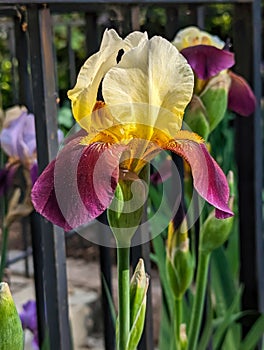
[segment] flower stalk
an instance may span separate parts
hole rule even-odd
[[[119,324],[117,338],[117,349],[120,350],[126,349],[126,347],[129,335],[130,325],[130,268],[129,270],[130,264],[130,253],[129,255],[130,247],[118,247],[117,250],[117,255],[118,277],[118,296]]]

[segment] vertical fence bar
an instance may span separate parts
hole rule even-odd
[[[242,304],[244,310],[252,309],[264,312],[264,297],[263,293],[264,287],[264,258],[262,224],[262,203],[261,198],[262,188],[263,158],[262,159],[261,114],[260,102],[261,94],[261,78],[260,74],[261,60],[261,4],[260,0],[254,0],[252,4],[240,4],[234,5],[234,49],[236,56],[236,71],[247,79],[251,84],[258,101],[254,115],[247,118],[238,117],[236,123],[236,141],[237,159],[239,179],[238,185],[239,195],[240,250],[240,261],[241,265],[240,274],[241,281],[244,286],[244,290]],[[247,323],[244,330],[246,332],[251,328],[253,320],[247,317]]]
[[[40,7],[34,4],[28,6],[28,27],[30,43],[31,72],[32,78],[33,105],[36,125],[37,145],[39,172],[41,172],[50,160],[56,156],[58,146],[57,135],[57,126],[56,117],[57,113],[56,100],[54,65],[52,43],[51,17],[49,9],[46,6]],[[66,265],[64,232],[39,216],[38,216],[33,234],[37,233],[42,242],[42,250],[37,252],[41,262],[43,263],[44,292],[46,316],[46,325],[49,338],[50,350],[67,350],[71,349],[71,341],[68,314],[67,284],[66,273]]]

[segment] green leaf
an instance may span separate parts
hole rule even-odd
[[[225,315],[226,311],[232,303],[237,292],[237,288],[234,281],[233,277],[230,271],[230,269],[225,253],[225,248],[221,247],[212,252],[211,263],[211,286],[213,291],[216,298],[216,313],[218,317]]]
[[[257,344],[263,335],[264,333],[264,314],[262,314],[257,320],[254,324],[251,329],[248,333],[246,337],[242,343],[239,348],[239,350],[250,350],[254,349]]]
[[[208,293],[207,302],[207,306],[206,319],[203,331],[201,337],[198,347],[198,350],[206,350],[209,343],[211,335],[212,335],[213,329],[212,320],[213,322],[213,311],[212,304],[211,300],[210,293]]]
[[[115,308],[113,299],[112,297],[106,281],[104,275],[102,274],[103,287],[104,287],[106,295],[106,296],[109,306],[112,320],[115,325],[116,321],[117,317]]]
[[[236,309],[239,307],[240,300],[242,292],[242,288],[240,288],[237,293],[231,305],[227,311],[226,312],[220,325],[217,329],[213,336],[213,349],[221,349],[220,347],[222,343],[224,337],[228,329],[234,321],[237,319],[233,317]],[[239,315],[238,313],[237,317],[241,317],[240,313]],[[233,346],[236,346],[235,342]]]

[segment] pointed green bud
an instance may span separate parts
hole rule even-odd
[[[201,94],[200,97],[207,112],[206,116],[209,123],[210,129],[210,133],[217,126],[224,117],[225,113],[227,109],[228,97],[228,93],[231,81],[229,76],[225,70],[223,72],[214,77],[210,79],[205,89]]]
[[[186,324],[184,323],[183,322],[180,326],[180,339],[181,349],[183,350],[187,349],[188,341],[186,329]]]
[[[0,285],[0,350],[22,350],[24,341],[22,325],[11,294],[9,288],[8,284],[3,281]]]
[[[185,111],[184,117],[184,121],[191,130],[192,131],[196,133],[205,139],[208,137],[210,130],[209,124],[206,115],[206,110],[201,100],[197,95],[193,95],[192,99]]]
[[[145,319],[146,308],[147,292],[149,284],[149,277],[145,272],[144,263],[143,259],[139,259],[137,266],[131,280],[130,287],[130,331],[129,335],[128,344],[126,350],[135,350],[137,347],[141,337],[143,331]]]
[[[194,264],[193,259],[191,253],[189,249],[189,240],[187,230],[187,223],[185,218],[180,227],[176,231],[172,221],[169,226],[167,245],[166,265],[168,280],[175,298],[180,299],[186,291],[190,285],[192,281],[194,269]]]
[[[142,218],[144,206],[147,196],[147,188],[149,181],[149,168],[147,165],[139,175],[129,171],[120,169],[120,178],[115,191],[115,196],[107,211],[109,225],[118,243],[119,247],[126,247],[130,245],[130,242],[140,223]]]
[[[223,219],[218,219],[214,216],[214,211],[209,214],[209,216],[203,224],[201,228],[200,235],[200,249],[207,252],[211,252],[215,249],[223,245],[228,238],[231,232],[234,220],[234,217]],[[234,195],[233,188],[234,190],[233,172],[230,171],[227,177],[230,189],[229,207],[232,211],[233,207]]]

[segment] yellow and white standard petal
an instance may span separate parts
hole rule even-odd
[[[78,76],[76,84],[73,89],[68,91],[68,96],[72,102],[72,106],[73,114],[77,122],[85,129],[89,132],[90,122],[90,116],[97,99],[98,89],[103,78],[107,71],[116,64],[116,58],[119,51],[122,47],[123,41],[113,29],[105,31],[99,51],[87,59],[82,67]]]
[[[147,32],[141,33],[143,32],[135,31],[131,33],[124,39],[124,48],[123,46],[124,51],[127,51],[136,47],[143,42],[148,40],[148,36]]]
[[[172,42],[172,44],[176,46],[177,49],[181,51],[183,49],[187,47],[198,45],[207,45],[214,46],[220,49],[224,47],[225,43],[216,36],[212,36],[212,35],[204,31],[202,31],[197,27],[193,26],[189,26],[189,27],[183,29],[179,31]]]
[[[103,96],[107,105],[115,119],[119,122],[124,123],[143,124],[147,126],[146,130],[150,130],[155,127],[170,135],[180,130],[184,111],[192,96],[194,82],[193,73],[188,63],[175,47],[166,40],[160,37],[154,37],[148,41],[144,41],[133,49],[125,53],[118,65],[109,70],[104,79],[103,84]],[[146,136],[150,139],[151,135]]]

